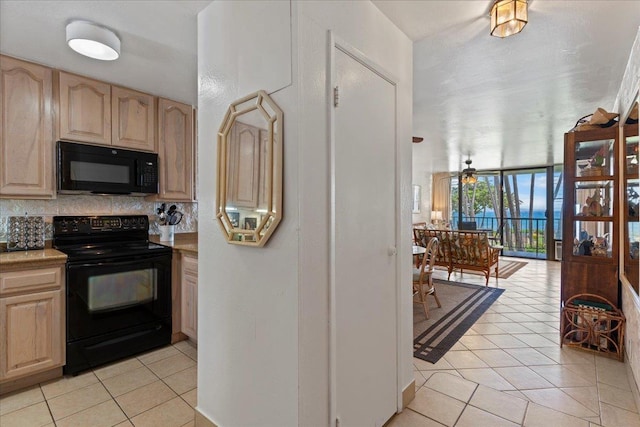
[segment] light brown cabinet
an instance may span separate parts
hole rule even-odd
[[[4,384],[63,366],[65,362],[64,293],[64,265],[6,271],[0,272],[0,335],[2,342],[0,353],[0,383]]]
[[[181,283],[181,324],[182,332],[197,343],[197,327],[198,275],[198,260],[196,256],[184,254],[182,258]]]
[[[107,145],[111,145],[112,138],[111,115],[111,84],[71,74],[59,72],[59,139],[94,143]]]
[[[195,201],[195,169],[194,114],[192,106],[77,75],[68,73],[1,55],[0,97],[0,198],[35,199],[55,198],[55,143],[57,139],[112,146],[159,153],[160,193],[151,197],[156,200]]]
[[[54,138],[53,121],[53,72],[50,68],[0,55],[0,198],[36,198],[47,199],[55,197],[55,183],[53,171]]]
[[[228,175],[227,204],[234,207],[256,208],[258,204],[260,157],[260,129],[256,127],[237,122],[232,127],[230,140],[228,148],[229,152],[228,159]]]
[[[189,105],[161,98],[158,103],[158,151],[160,170],[160,178],[159,182],[160,192],[156,198],[164,200],[177,201],[194,201],[194,169],[193,108]]]
[[[151,95],[116,86],[112,86],[112,92],[111,115],[113,119],[112,130],[112,145],[122,147],[146,151],[156,151],[156,98]]]

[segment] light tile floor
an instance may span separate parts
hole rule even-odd
[[[71,377],[53,380],[0,398],[0,427],[70,426],[87,427],[115,426],[160,427],[194,426],[194,409],[197,397],[197,352],[195,347],[185,340],[174,345],[150,352]]]
[[[502,295],[447,354],[436,365],[414,358],[416,397],[406,410],[396,416],[388,423],[388,427],[449,426],[464,427],[501,426],[640,427],[640,417],[631,390],[632,378],[628,377],[626,365],[617,361],[574,349],[559,348],[560,282],[560,263],[526,259],[528,264],[509,278],[490,281],[490,285],[507,289]],[[484,278],[478,275],[453,273],[452,280],[484,285]],[[434,277],[446,279],[446,272],[436,271]]]
[[[576,350],[558,347],[560,263],[528,259],[528,264],[508,279],[500,279],[497,285],[507,290],[447,354],[436,365],[414,358],[417,395],[408,408],[389,422],[389,427],[448,426],[466,427],[499,426],[640,427],[640,416],[634,402],[625,364]],[[55,426],[193,426],[197,392],[196,384],[197,350],[187,342],[176,344],[79,375],[55,380],[0,398],[0,427]],[[484,278],[471,274],[454,274],[451,279],[484,284]],[[446,272],[436,272],[437,277],[446,278]],[[493,278],[489,286],[497,286]]]

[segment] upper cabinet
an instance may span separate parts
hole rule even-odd
[[[165,99],[159,99],[152,95],[13,58],[0,55],[1,70],[0,79],[0,198],[19,199],[48,199],[56,197],[55,168],[55,141],[63,140],[103,145],[158,153],[160,171],[159,192],[152,198],[173,201],[195,201],[195,172],[194,111],[192,106]]]
[[[156,198],[174,201],[194,201],[194,154],[194,140],[193,136],[194,121],[193,108],[188,105],[165,99],[160,98],[158,104],[158,152],[160,168],[160,192]]]
[[[156,98],[151,95],[68,73],[59,72],[59,139],[100,144],[145,151],[156,152]]]
[[[59,76],[59,138],[61,139],[110,145],[112,136],[111,115],[111,86],[106,83],[66,73],[60,71]]]
[[[237,121],[231,129],[231,134],[228,146],[228,153],[229,159],[228,163],[227,202],[234,207],[258,208],[261,177],[264,173],[260,165],[264,163],[264,155],[261,163],[261,146],[263,146],[261,134],[266,132],[255,126],[248,125]],[[265,193],[262,191],[263,199]]]
[[[53,71],[49,68],[0,55],[0,198],[53,198],[55,194],[53,167],[54,139],[52,112],[53,102]]]
[[[155,151],[156,147],[156,141],[155,134],[156,124],[155,120],[156,114],[156,100],[154,96],[128,89],[112,86],[112,90],[111,95],[112,99],[111,110],[111,115],[113,119],[112,130],[112,145],[116,146],[148,151]]]

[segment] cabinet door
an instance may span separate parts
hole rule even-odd
[[[193,340],[197,342],[197,296],[198,292],[197,265],[197,258],[186,256],[183,259],[181,281],[181,299],[182,303],[181,318],[182,332]]]
[[[0,198],[54,198],[55,188],[53,174],[53,163],[54,141],[52,113],[52,70],[48,68],[0,55],[1,72],[0,92]]]
[[[228,148],[229,152],[228,177],[229,177],[227,193],[227,204],[234,207],[257,208],[260,190],[260,164],[261,130],[256,127],[236,122],[231,131],[230,143]]]
[[[191,106],[160,98],[158,105],[158,151],[160,171],[160,192],[157,198],[175,201],[192,201],[194,192],[193,185],[194,180],[193,161],[193,110]]]
[[[0,334],[2,341],[2,349],[0,353],[0,382],[24,376],[64,365],[64,346],[65,342],[62,312],[62,290],[55,290],[15,296],[0,298]]]
[[[59,92],[60,116],[59,133],[60,139],[111,145],[111,86],[106,83],[82,77],[61,72],[59,78]]]
[[[112,145],[126,148],[149,151],[155,151],[156,105],[155,97],[151,95],[115,86],[112,86]]]

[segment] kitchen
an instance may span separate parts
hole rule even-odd
[[[2,2],[2,43],[0,47],[2,70],[2,177],[0,185],[0,245],[5,249],[30,249],[3,252],[0,258],[3,350],[0,383],[1,394],[61,376],[63,372],[73,374],[139,352],[185,339],[185,352],[195,358],[197,303],[197,228],[195,112],[196,96],[196,13],[209,2],[191,2],[187,5],[168,4],[164,12],[175,21],[172,32],[162,28],[160,37],[172,38],[182,47],[157,47],[154,55],[141,66],[138,52],[112,64],[84,57],[64,46],[64,22],[76,15],[103,23],[120,21],[119,13],[106,3],[67,9],[45,2],[37,13],[31,5],[14,2]],[[63,296],[72,291],[68,284],[82,281],[93,284],[93,309],[103,316],[122,306],[137,323],[142,314],[156,309],[164,321],[160,340],[152,340],[133,351],[132,342],[144,342],[134,331],[130,343],[99,354],[112,354],[107,359],[90,361],[76,370],[65,364],[76,351],[65,342],[78,332],[65,329],[65,315],[70,316],[72,305]],[[108,151],[156,156],[154,189],[76,188],[62,186],[63,164],[80,164],[96,153],[64,162],[62,140],[94,150],[103,147]],[[130,267],[108,267],[109,274],[73,273],[71,246],[117,245],[117,255],[109,263],[127,258]],[[132,274],[146,276],[146,295],[138,289],[125,290],[123,299],[100,295],[100,288],[123,279],[126,283]],[[169,223],[176,236],[160,243],[161,209],[181,214]],[[21,36],[32,25],[34,33],[60,32],[61,39],[45,47],[52,37],[42,37],[42,42],[25,41]],[[141,261],[133,268],[132,257],[139,256],[141,244],[147,254],[162,261]],[[102,328],[98,323],[88,326],[87,317],[71,322],[96,332]],[[132,15],[149,13],[146,5],[131,8]],[[123,44],[140,37],[122,32]],[[67,256],[51,247],[67,244]],[[77,300],[87,298],[87,289],[77,292]],[[124,242],[137,247],[126,254]],[[84,240],[62,242],[77,235]],[[94,165],[83,170],[90,173],[98,170]],[[131,295],[139,297],[139,304],[132,304]],[[86,240],[93,233],[99,241]],[[109,318],[102,325],[118,323]],[[23,14],[29,18],[8,19]],[[108,242],[98,242],[109,234]],[[114,341],[113,335],[101,340]],[[131,307],[138,305],[138,315]],[[179,57],[181,62],[167,59]],[[152,250],[163,256],[151,255]]]

